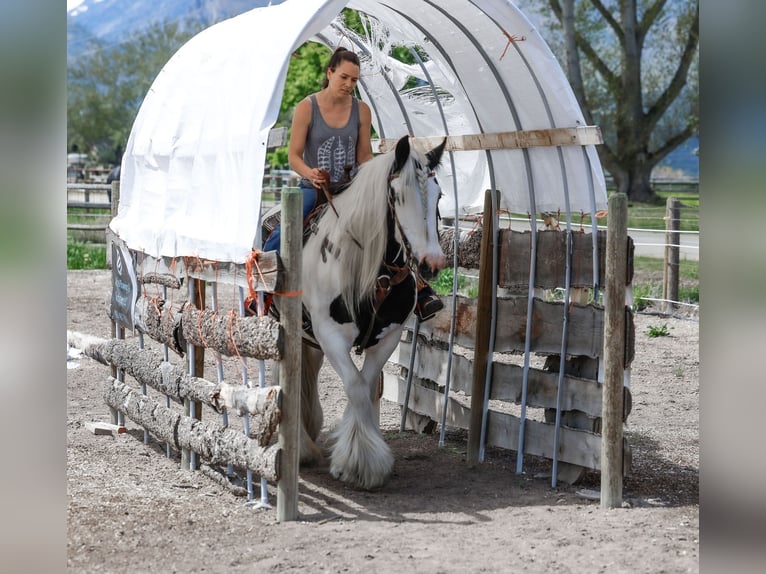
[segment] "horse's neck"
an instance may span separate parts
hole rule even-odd
[[[397,238],[394,221],[390,214],[387,217],[387,236],[386,247],[384,255],[384,263],[389,265],[402,266],[407,264],[404,248]]]

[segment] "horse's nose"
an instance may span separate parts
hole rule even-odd
[[[442,255],[438,257],[425,257],[419,264],[419,271],[422,276],[427,279],[431,279],[437,275],[439,271],[445,267],[446,263],[445,257]]]

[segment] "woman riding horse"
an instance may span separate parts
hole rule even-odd
[[[313,340],[308,342],[305,334],[302,350],[301,463],[318,462],[323,458],[316,441],[322,426],[322,411],[317,390],[317,377],[324,355],[341,378],[348,400],[343,417],[332,435],[330,473],[337,478],[363,488],[377,488],[384,484],[393,469],[393,457],[379,430],[375,408],[379,379],[383,366],[399,343],[402,329],[416,303],[417,276],[431,278],[446,265],[437,230],[437,206],[441,193],[434,172],[440,160],[446,141],[426,155],[412,148],[408,136],[398,141],[394,151],[380,155],[363,164],[345,192],[334,197],[332,207],[327,203],[312,224],[303,249],[302,266],[302,298]],[[364,361],[360,370],[351,357],[351,350],[364,351]],[[385,274],[390,280],[382,297],[378,281]]]
[[[330,199],[330,194],[352,178],[360,165],[372,158],[370,135],[371,129],[371,112],[368,105],[353,96],[360,74],[360,63],[356,54],[340,46],[333,53],[325,69],[325,76],[322,90],[307,97],[298,103],[294,111],[288,153],[288,158],[291,168],[301,176],[300,185],[303,197],[303,220],[319,203]],[[416,312],[422,321],[430,318],[444,306],[426,283],[420,282]],[[276,227],[264,245],[264,251],[278,250],[280,242],[280,228]],[[389,282],[391,278],[383,275],[380,283]]]

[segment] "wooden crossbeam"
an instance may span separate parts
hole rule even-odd
[[[467,151],[501,149],[519,149],[533,147],[542,147],[576,145],[598,145],[603,143],[602,133],[598,126],[584,126],[571,128],[558,128],[477,134],[457,135],[447,136],[446,151]],[[422,151],[427,151],[440,144],[444,136],[430,136],[426,137],[414,137],[412,141],[415,147]],[[383,153],[394,148],[398,138],[386,138],[372,140],[373,153]]]

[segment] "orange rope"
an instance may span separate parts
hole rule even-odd
[[[300,291],[284,292],[272,292],[276,295],[283,297],[292,297],[299,296],[303,294],[302,290],[298,290]]]
[[[512,35],[505,31],[502,33],[507,37],[508,41],[499,59],[503,60],[510,45],[515,42],[526,41],[526,36],[520,36]]]
[[[253,249],[251,253],[247,258],[245,264],[246,281],[248,286],[248,296],[245,301],[245,307],[247,308],[252,302],[256,300],[257,294],[255,289],[253,286],[253,280],[254,276],[253,272],[253,268],[255,268],[257,275],[261,282],[261,283],[265,285],[265,278],[258,262],[258,254],[263,252]]]

